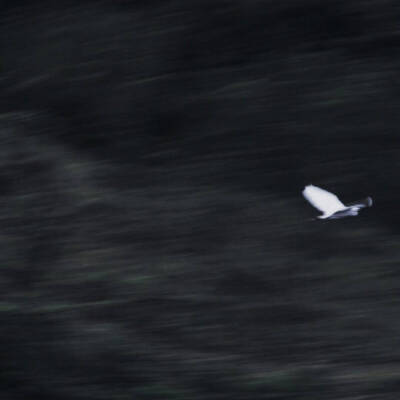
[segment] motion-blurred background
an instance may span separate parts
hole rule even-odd
[[[0,400],[128,400],[393,399],[400,399],[400,248],[399,243],[400,147],[400,6],[396,0],[283,0],[235,0],[105,1],[36,2],[8,1],[0,3]],[[317,212],[302,199],[301,190],[309,182],[337,193],[344,202],[372,196],[375,205],[356,218],[330,221],[311,221]]]

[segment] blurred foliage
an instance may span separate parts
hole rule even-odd
[[[0,29],[1,48],[0,93],[0,251],[0,399],[28,399],[139,399],[148,400],[207,399],[398,399],[400,376],[399,323],[400,249],[398,245],[400,148],[397,133],[400,120],[397,76],[400,65],[399,6],[395,1],[234,0],[104,1],[93,2],[43,3],[3,2]],[[301,188],[310,182],[338,193],[345,202],[371,195],[376,203],[358,217],[333,221],[311,221],[316,212],[301,199]]]

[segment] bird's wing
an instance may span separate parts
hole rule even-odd
[[[308,201],[316,208],[325,214],[331,214],[341,210],[346,209],[346,206],[339,200],[337,196],[329,192],[318,187],[311,185],[307,185],[303,191],[303,195],[307,201]]]

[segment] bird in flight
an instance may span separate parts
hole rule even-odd
[[[360,209],[367,207],[371,207],[373,203],[371,197],[368,197],[364,200],[352,203],[346,206],[340,201],[336,195],[318,187],[310,184],[304,188],[302,193],[305,199],[312,205],[324,214],[318,216],[319,219],[335,219],[358,215]]]

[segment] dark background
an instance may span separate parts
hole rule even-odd
[[[7,1],[0,4],[0,400],[96,400],[339,399],[343,400],[400,399],[400,252],[399,239],[400,139],[400,6],[396,0],[296,1],[216,0],[36,2]],[[317,212],[304,201],[300,192],[309,182],[337,193],[345,203],[371,195],[375,205],[356,218],[328,221],[312,221]]]

